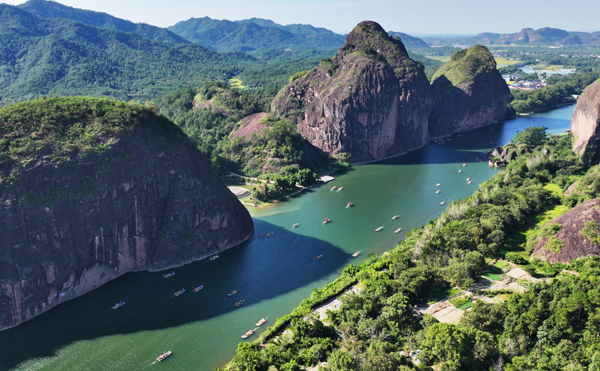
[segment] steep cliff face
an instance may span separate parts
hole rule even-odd
[[[534,244],[533,255],[537,256],[552,263],[567,263],[572,260],[592,255],[600,255],[600,199],[593,199],[584,202],[570,210],[561,216],[548,223],[547,226],[554,225],[558,231],[546,233],[553,235],[547,236],[543,236]]]
[[[598,149],[598,144],[600,140],[600,131],[599,127],[600,121],[600,80],[598,80],[586,88],[579,98],[575,109],[573,115],[571,123],[571,129],[574,135],[575,139],[573,150],[583,157],[587,161],[597,160],[600,155]]]
[[[57,98],[24,103],[0,109],[0,329],[16,325],[60,303],[89,291],[129,271],[158,270],[184,264],[231,247],[247,239],[253,233],[253,223],[247,211],[220,181],[211,177],[209,164],[173,123],[140,106],[91,98]]]
[[[313,145],[331,155],[343,152],[350,153],[352,163],[363,163],[393,156],[418,148],[426,143],[428,117],[431,109],[429,85],[421,64],[410,59],[401,41],[397,38],[391,37],[375,22],[367,21],[359,24],[348,36],[344,45],[332,59],[323,61],[313,70],[295,75],[290,84],[283,89],[273,101],[273,109],[277,115],[285,115],[295,118],[298,124],[298,132]]]
[[[506,107],[510,97],[510,91],[498,70],[493,56],[485,46],[476,45],[468,49],[460,51],[454,54],[451,60],[441,67],[434,75],[432,85],[434,97],[434,107],[429,119],[429,132],[433,137],[445,136],[482,127],[504,119],[506,112]]]

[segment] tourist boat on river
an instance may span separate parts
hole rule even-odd
[[[193,292],[197,292],[201,290],[201,288],[202,290],[204,286],[202,285],[199,286],[194,288],[193,287]]]
[[[165,359],[171,355],[172,355],[172,351],[167,351],[157,357],[156,360],[159,362],[163,361]]]
[[[266,318],[262,318],[262,319],[258,321],[255,325],[255,326],[259,327],[268,321],[267,320]]]
[[[470,180],[470,178],[467,178],[466,181],[469,182]]]
[[[267,234],[267,237],[271,237],[275,234],[272,232],[271,232]]]
[[[262,238],[264,235],[264,233],[260,233],[258,236],[258,238]]]
[[[399,218],[399,215],[395,215],[390,219],[395,220]]]
[[[381,231],[384,227],[382,226],[375,229],[376,233],[377,232]]]
[[[347,206],[345,207],[348,208],[353,206],[355,205],[351,202],[348,202]]]
[[[183,287],[182,289],[176,292],[175,292],[174,296],[178,296],[184,293],[185,291],[185,290]]]
[[[241,336],[242,339],[245,339],[254,334],[254,331],[252,330],[247,331],[244,335]]]
[[[331,220],[329,218],[325,218],[323,222],[323,224],[328,224]]]
[[[244,299],[241,300],[235,303],[235,306],[236,308],[239,307],[245,303],[247,301]]]
[[[398,234],[398,233],[402,231],[402,228],[399,228],[395,230],[394,233]]]
[[[299,223],[295,223],[292,227],[293,228],[297,228],[299,225]]]
[[[339,191],[340,191],[344,189],[343,187],[340,187],[336,190]]]
[[[462,166],[465,167],[468,165],[465,163],[464,162]]]
[[[355,257],[359,256],[361,252],[362,251],[357,251],[351,256]]]
[[[162,275],[164,279],[165,278],[168,278],[174,275],[176,273],[172,272],[169,272],[171,273],[167,273]]]
[[[458,170],[458,173],[462,173],[462,170]]]
[[[438,194],[442,191],[438,190],[437,189],[436,194]]]
[[[443,201],[439,204],[443,206],[445,203],[445,201]]]
[[[336,190],[336,188],[338,187],[334,186],[329,190],[332,191]]]
[[[118,302],[120,303],[115,303],[112,307],[112,309],[117,309],[126,304],[124,303],[126,302],[122,301]]]
[[[440,183],[438,183],[437,182],[436,187],[438,187],[442,184]]]
[[[211,255],[209,258],[209,262],[210,261],[214,260],[220,257],[219,256],[218,254],[214,254],[215,255]]]
[[[466,184],[470,184],[473,182],[470,180],[466,182],[468,183]]]
[[[314,260],[316,261],[321,260],[322,256],[323,255],[318,255]]]
[[[237,289],[233,291],[232,292],[227,294],[227,296],[231,297],[232,296],[238,293],[239,293],[240,290]]]

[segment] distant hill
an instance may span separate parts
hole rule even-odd
[[[33,98],[43,95],[72,95],[111,96],[121,99],[148,99],[180,88],[200,86],[206,80],[222,80],[230,74],[238,73],[245,66],[257,64],[252,57],[238,53],[219,53],[194,44],[177,44],[160,42],[143,38],[135,33],[127,33],[95,27],[69,20],[41,18],[14,6],[0,4],[0,78],[0,105]]]
[[[262,49],[274,48],[281,49],[288,49],[294,52],[311,49],[337,49],[344,43],[345,37],[327,30],[307,25],[297,25],[281,26],[271,21],[257,18],[241,21],[218,20],[207,17],[193,18],[178,23],[168,28],[172,32],[190,41],[218,51],[237,51],[250,52]]]
[[[430,48],[429,44],[419,38],[411,36],[407,34],[400,32],[394,32],[392,31],[387,33],[391,36],[396,36],[400,38],[406,49],[410,51],[419,49]]]
[[[536,30],[531,28],[524,28],[520,32],[508,34],[488,33],[490,32],[482,33],[472,37],[452,38],[423,38],[431,45],[442,45],[446,44],[463,45],[473,45],[477,44],[490,45],[508,45],[512,44],[521,45],[577,45],[600,46],[600,32],[586,33],[588,32],[570,32],[560,29],[545,27]]]
[[[41,18],[59,18],[68,19],[101,28],[124,32],[134,32],[145,38],[159,41],[186,44],[190,42],[171,32],[166,29],[142,23],[135,23],[112,16],[108,14],[94,11],[79,9],[63,5],[54,1],[42,0],[30,0],[25,3],[17,6],[22,9]]]

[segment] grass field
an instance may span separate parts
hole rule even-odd
[[[522,63],[522,61],[509,60],[505,58],[497,57],[495,57],[495,60],[498,65],[502,65],[507,66]]]
[[[450,56],[425,56],[428,58],[438,60],[444,63],[449,61],[450,60]]]
[[[463,290],[459,289],[448,288],[446,289],[442,289],[434,291],[432,293],[428,301],[429,304],[432,304],[448,297],[453,296],[458,294]]]
[[[231,87],[240,89],[244,89],[246,87],[242,84],[242,80],[236,78],[232,78],[228,80]]]

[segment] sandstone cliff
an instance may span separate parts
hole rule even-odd
[[[389,36],[376,22],[366,21],[361,23],[347,36],[345,44],[333,58],[322,61],[314,70],[294,75],[290,84],[283,89],[273,101],[273,109],[277,115],[285,115],[294,118],[298,124],[298,132],[311,144],[331,155],[335,155],[341,152],[351,153],[351,163],[363,163],[394,156],[420,147],[426,143],[428,118],[431,108],[429,85],[421,64],[410,59],[400,39]]]
[[[487,48],[481,45],[476,45],[468,49],[456,52],[450,61],[443,65],[433,76],[432,83],[434,98],[434,106],[429,119],[429,131],[432,137],[448,136],[455,133],[466,131],[489,125],[495,122],[503,120],[506,114],[506,107],[510,97],[510,91],[496,67],[494,58]]]
[[[542,231],[539,240],[535,243],[532,254],[552,263],[560,262],[567,263],[571,260],[591,255],[600,255],[600,211],[600,199],[593,199],[584,202],[570,210],[561,216],[548,223],[545,227],[548,232],[545,235]],[[551,225],[557,226],[553,232]]]
[[[573,150],[583,157],[588,162],[599,158],[598,143],[600,140],[599,123],[600,125],[600,80],[598,80],[586,88],[579,98],[575,109],[573,115],[571,123],[571,129],[574,135],[575,139]]]
[[[142,270],[158,270],[184,264],[231,247],[247,239],[253,233],[253,223],[247,211],[220,181],[211,176],[209,165],[178,127],[166,119],[143,107],[104,99],[82,98],[56,98],[18,104],[0,110],[0,261],[0,329],[16,325],[39,314],[60,303],[89,291],[127,272]]]

